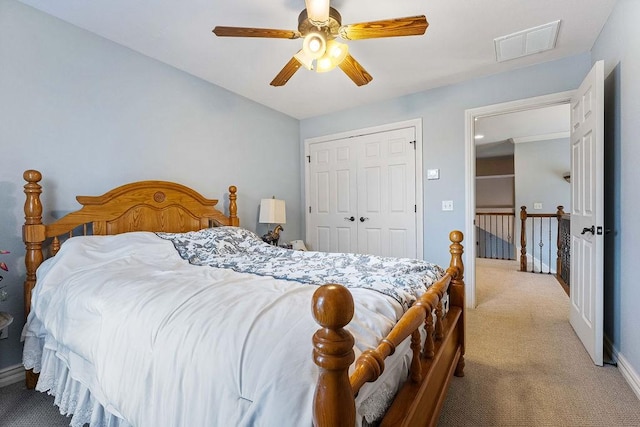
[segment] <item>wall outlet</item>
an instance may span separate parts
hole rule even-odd
[[[451,200],[445,200],[447,201],[442,201],[442,211],[453,211],[453,201]]]
[[[535,202],[533,205],[533,209],[536,210],[542,210],[543,206],[543,203],[539,202]]]
[[[0,329],[0,339],[7,339],[9,335],[9,328],[7,325],[7,327]]]

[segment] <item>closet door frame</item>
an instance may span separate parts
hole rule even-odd
[[[423,259],[424,255],[424,241],[423,172],[423,143],[422,120],[421,118],[364,128],[351,130],[344,132],[317,137],[304,139],[304,156],[303,160],[305,169],[304,195],[305,229],[305,241],[311,232],[308,227],[309,221],[309,206],[311,205],[309,183],[309,165],[308,158],[311,144],[355,137],[365,135],[413,127],[415,131],[416,140],[415,145],[416,154],[415,177],[416,224],[416,253],[418,259]]]

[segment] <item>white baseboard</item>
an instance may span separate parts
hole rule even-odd
[[[0,387],[7,386],[25,380],[25,370],[23,364],[19,364],[0,370]]]
[[[617,361],[618,368],[622,375],[628,383],[640,401],[640,377],[638,374],[629,363],[624,356],[618,353],[616,357]]]
[[[606,335],[604,338],[605,350],[608,351],[611,356],[613,361],[617,363],[618,369],[631,388],[640,401],[640,376],[630,364],[623,355],[619,353],[617,349],[613,345]]]

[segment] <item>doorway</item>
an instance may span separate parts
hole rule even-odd
[[[559,93],[476,108],[465,111],[465,177],[466,181],[465,204],[465,227],[466,241],[472,243],[466,245],[465,273],[466,291],[466,307],[475,308],[477,304],[476,297],[476,282],[475,278],[476,270],[476,248],[474,243],[476,239],[476,230],[474,222],[475,217],[476,199],[476,121],[484,118],[488,118],[505,114],[514,113],[558,105],[569,104],[575,91],[568,91]]]
[[[494,115],[501,112],[520,111],[542,106],[569,103],[571,113],[570,132],[571,144],[571,193],[570,254],[571,262],[570,323],[596,365],[603,366],[603,258],[604,216],[603,209],[604,187],[604,169],[603,165],[604,139],[604,61],[597,61],[576,91],[566,92],[490,106],[466,111],[466,174],[467,179],[466,194],[466,232],[474,239],[473,209],[475,196],[475,186],[472,180],[475,174],[475,166],[471,160],[475,158],[474,123],[476,118]],[[475,271],[475,249],[472,245],[468,258],[470,286],[468,288],[466,305],[473,308],[476,304]]]
[[[560,206],[568,212],[571,205],[569,176],[571,167],[570,144],[570,104],[555,105],[477,118],[475,122],[476,156],[476,240],[477,258],[509,259],[513,260],[522,258],[521,270],[556,275],[558,248],[558,214]],[[525,213],[526,221],[520,220]]]

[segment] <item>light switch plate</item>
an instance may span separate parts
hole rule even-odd
[[[442,211],[453,211],[453,202],[452,200],[448,200],[446,201],[442,201]]]
[[[439,169],[427,169],[427,179],[430,180],[435,180],[439,179]]]

